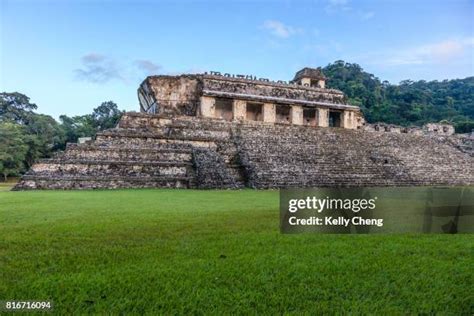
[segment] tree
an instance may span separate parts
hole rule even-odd
[[[470,133],[474,131],[474,120],[470,120],[472,121],[463,121],[455,124],[455,129],[457,133]]]
[[[33,103],[30,103],[30,98],[23,94],[17,92],[11,93],[4,92],[0,94],[0,121],[11,121],[22,124],[25,123],[27,116],[37,109],[37,105]]]
[[[358,65],[339,60],[321,69],[327,78],[327,87],[342,90],[348,98],[349,103],[360,106],[368,122],[383,122],[401,125],[420,125],[430,122],[435,122],[445,119],[450,121],[457,127],[457,131],[468,131],[470,125],[474,120],[474,76],[463,79],[436,81],[421,81],[405,80],[396,85],[392,84],[386,81],[382,82],[372,74],[366,72]]]
[[[21,125],[10,122],[0,122],[0,172],[3,176],[5,182],[9,175],[17,175],[24,170],[24,163],[28,147],[24,140],[25,137],[23,129]]]
[[[103,130],[115,127],[122,116],[123,112],[118,109],[117,105],[112,101],[103,102],[103,103],[93,110],[92,116],[93,124],[97,131]]]
[[[91,137],[95,135],[97,131],[95,127],[93,122],[92,115],[88,114],[88,115],[69,117],[65,115],[60,116],[61,125],[65,134],[65,138],[66,142],[70,142],[72,143],[77,142],[79,137]]]
[[[26,164],[29,168],[38,158],[52,157],[53,152],[64,147],[65,139],[66,139],[64,130],[51,116],[32,113],[27,117],[27,121],[25,125],[25,133],[26,131],[25,141],[28,146],[28,151],[26,157]]]
[[[30,98],[23,94],[16,92],[12,93],[2,92],[0,96],[0,122],[1,126],[0,143],[0,172],[5,178],[9,175],[15,175],[32,166],[34,162],[41,158],[51,157],[54,152],[65,148],[66,142],[77,142],[78,137],[92,137],[99,131],[110,128],[115,127],[123,113],[113,101],[104,102],[92,111],[93,113],[80,116],[69,117],[65,115],[60,116],[60,123],[50,116],[33,112],[37,109],[36,104],[30,102]]]
[[[92,114],[88,114],[80,116],[69,117],[65,115],[61,115],[60,118],[61,124],[65,133],[66,142],[77,142],[78,137],[92,137],[99,131],[115,127],[122,116],[123,112],[119,110],[116,104],[112,101],[102,102],[102,104],[94,109]]]

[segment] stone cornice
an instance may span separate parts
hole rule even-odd
[[[262,102],[273,103],[294,104],[311,106],[316,107],[321,107],[338,109],[347,110],[360,111],[360,107],[346,104],[339,104],[327,102],[314,101],[310,101],[297,99],[292,99],[276,97],[255,95],[240,93],[225,92],[212,90],[208,90],[204,89],[202,92],[204,96],[210,96],[232,98],[237,99],[257,101]]]

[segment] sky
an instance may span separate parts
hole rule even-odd
[[[0,91],[24,93],[38,106],[38,112],[51,115],[56,118],[63,114],[71,116],[87,114],[104,101],[113,100],[122,110],[139,111],[137,88],[147,75],[162,74],[200,73],[207,71],[218,71],[236,74],[250,74],[275,80],[291,80],[296,71],[304,67],[320,67],[339,60],[357,64],[380,79],[395,83],[405,79],[420,80],[437,80],[463,78],[474,75],[474,0],[403,0],[361,1],[351,0],[265,1],[114,1],[110,0],[44,1],[0,0]]]

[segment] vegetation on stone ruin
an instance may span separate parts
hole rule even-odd
[[[454,125],[457,133],[467,133],[474,129],[474,77],[460,79],[437,81],[419,81],[405,80],[396,85],[379,79],[372,74],[366,72],[357,64],[353,64],[342,61],[337,61],[323,68],[324,75],[328,78],[326,86],[330,88],[338,89],[344,92],[348,98],[348,103],[360,106],[368,122],[382,122],[400,125],[422,125],[429,122],[438,122],[443,121]]]
[[[247,314],[275,315],[286,314],[304,315],[341,314],[409,315],[414,314],[468,315],[472,312],[474,245],[472,235],[398,234],[379,235],[279,234],[279,191],[235,190],[124,190],[100,191],[58,191],[0,192],[0,280],[0,297],[5,300],[33,299],[54,301],[54,315],[86,314],[212,315]]]

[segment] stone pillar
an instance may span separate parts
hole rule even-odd
[[[349,123],[349,127],[348,128],[352,129],[356,129],[355,118],[355,113],[352,111],[348,111],[348,112],[350,115]]]
[[[302,106],[298,105],[293,105],[291,108],[291,118],[292,124],[297,125],[303,125],[303,110]]]
[[[200,103],[200,116],[205,117],[215,117],[215,98],[213,97],[205,96],[201,96]]]
[[[246,101],[240,100],[233,100],[233,116],[234,120],[243,121],[246,119]]]
[[[357,127],[356,123],[355,112],[353,111],[344,111],[344,123],[343,127],[349,129],[356,129]]]
[[[325,80],[321,79],[319,79],[318,82],[318,86],[319,88],[323,88],[324,90],[325,86]]]
[[[275,123],[276,119],[276,108],[275,104],[271,103],[265,103],[263,106],[263,120],[264,122]]]
[[[318,113],[318,126],[321,127],[328,127],[329,125],[329,109],[319,108],[317,109]]]
[[[350,113],[351,112],[343,110],[341,114],[341,127],[344,128],[350,128],[349,126],[350,114]]]

